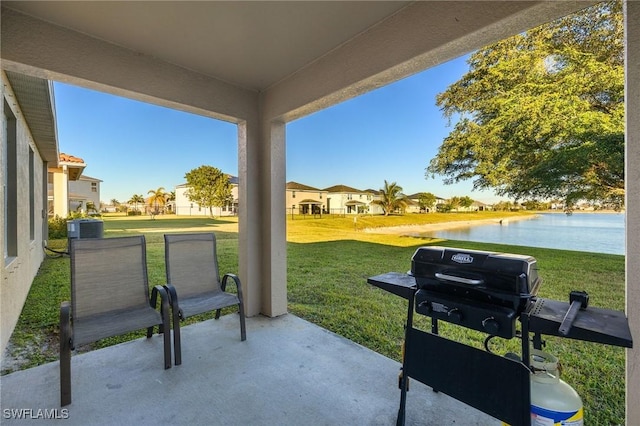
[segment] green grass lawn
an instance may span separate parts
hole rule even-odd
[[[538,260],[539,273],[544,280],[538,296],[567,301],[570,290],[586,290],[590,295],[590,305],[619,310],[624,309],[624,256],[458,241],[447,241],[366,233],[361,230],[366,228],[479,218],[506,217],[504,213],[484,212],[475,214],[409,215],[384,218],[379,216],[359,217],[355,227],[353,218],[287,219],[288,248],[288,306],[290,312],[396,360],[400,361],[406,308],[406,301],[365,283],[368,277],[391,271],[405,272],[409,269],[411,256],[419,246],[431,244],[532,255]],[[624,349],[584,342],[548,337],[546,350],[561,358],[563,368],[563,378],[577,390],[585,403],[585,424],[602,425],[624,424]],[[34,282],[11,342],[14,353],[22,350],[27,359],[22,368],[56,360],[59,304],[69,298],[69,258],[46,258]],[[147,218],[106,217],[104,225],[106,237],[144,233],[147,240],[150,285],[164,283],[164,232],[214,231],[218,239],[221,272],[237,272],[237,218],[181,218],[166,216],[153,220]],[[440,332],[444,336],[480,348],[486,335],[441,322]],[[519,339],[493,339],[492,346],[495,352],[519,351]],[[142,332],[105,340],[85,350],[109,345],[145,335]],[[415,315],[416,326],[427,330],[431,327],[427,317]],[[67,245],[65,240],[55,240],[49,244],[62,250]],[[213,317],[204,315],[188,321],[199,321]]]

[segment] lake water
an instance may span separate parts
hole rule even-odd
[[[534,218],[509,222],[505,221],[502,225],[498,224],[480,225],[467,228],[430,232],[422,235],[455,240],[462,240],[517,245],[613,254],[624,254],[625,246],[625,213],[576,213],[569,215],[558,213],[543,213]]]

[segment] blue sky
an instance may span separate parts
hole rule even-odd
[[[294,181],[321,189],[341,183],[359,189],[381,189],[385,179],[403,186],[404,193],[431,192],[444,198],[467,195],[480,201],[491,202],[498,199],[492,192],[473,191],[471,182],[445,186],[439,178],[425,178],[425,168],[451,129],[435,102],[435,96],[460,78],[468,69],[465,56],[287,124],[287,181]],[[204,164],[214,166],[229,174],[237,175],[237,129],[233,124],[64,84],[55,83],[55,93],[60,151],[83,158],[87,165],[84,174],[101,180],[101,200],[107,202],[114,198],[121,202],[127,201],[135,194],[147,195],[148,191],[160,187],[170,192],[184,182],[185,173]]]

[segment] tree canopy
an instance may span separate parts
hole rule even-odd
[[[160,187],[155,190],[149,190],[148,193],[150,196],[148,199],[148,203],[150,207],[153,207],[153,214],[159,214],[159,208],[164,206],[166,202],[166,193],[164,187]]]
[[[469,71],[458,81],[437,96],[436,100],[446,118],[458,120],[427,168],[427,175],[441,174],[448,184],[472,178],[475,189],[493,189],[497,194],[518,199],[541,199],[560,198],[570,207],[580,200],[589,200],[620,207],[624,200],[624,82],[622,9],[620,2],[606,2],[488,46],[472,54],[469,60]]]
[[[229,176],[225,174],[220,170],[212,166],[204,165],[185,173],[185,178],[189,187],[185,194],[190,201],[198,203],[202,207],[209,208],[211,217],[213,214],[213,207],[222,207],[229,204],[233,201],[231,190],[231,185],[229,181]]]
[[[436,204],[437,198],[433,193],[427,192],[428,193],[423,192],[419,194],[418,204],[419,202],[420,209],[425,210],[432,210],[435,204]]]
[[[135,205],[135,211],[138,212],[138,205],[140,204],[144,204],[145,200],[144,201],[144,196],[141,194],[134,194],[128,202]]]

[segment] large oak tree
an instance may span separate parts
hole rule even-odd
[[[483,48],[470,56],[468,73],[436,97],[446,119],[457,119],[454,127],[427,168],[427,175],[444,174],[446,184],[472,179],[475,189],[494,189],[498,194],[522,200],[561,198],[570,209],[578,200],[589,200],[621,208],[624,198],[624,114],[623,25],[621,4],[617,2],[600,3],[582,11]]]

